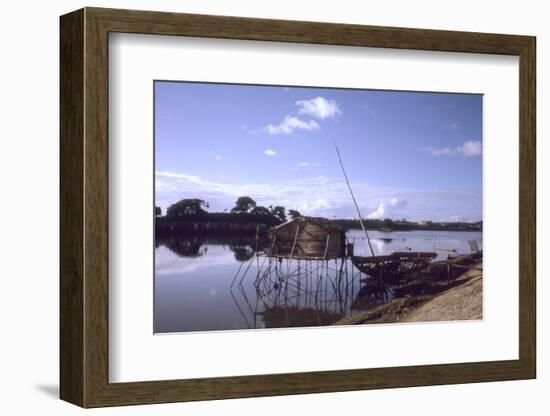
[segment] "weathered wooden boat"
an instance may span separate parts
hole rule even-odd
[[[352,262],[357,269],[366,274],[373,277],[395,276],[404,275],[419,271],[425,268],[437,257],[437,253],[431,252],[395,252],[388,255],[362,257],[360,256],[352,256]]]
[[[363,221],[359,206],[356,200],[341,157],[338,147],[335,145],[336,152],[338,156],[339,162],[351,196],[358,214],[359,220],[367,241],[371,256],[367,257],[356,256],[352,256],[352,262],[357,269],[364,273],[373,277],[380,277],[385,276],[389,277],[402,276],[421,270],[427,267],[433,259],[437,258],[437,253],[433,252],[414,252],[410,251],[404,252],[395,252],[388,255],[376,256],[372,247],[369,235]]]

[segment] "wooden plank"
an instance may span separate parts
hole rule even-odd
[[[519,350],[520,360],[525,366],[528,376],[532,378],[536,378],[536,213],[536,53],[536,40],[533,36],[520,53],[520,100],[519,104],[520,122],[520,141],[519,145],[520,165],[519,195],[520,199],[519,216],[520,243],[519,254],[519,299],[520,311],[519,316],[519,335],[520,341]]]
[[[84,315],[83,311],[84,299],[83,275],[84,237],[84,211],[83,207],[84,189],[83,172],[84,168],[83,147],[84,111],[84,11],[80,10],[60,18],[60,207],[60,398],[77,405],[84,406],[84,350],[85,346],[84,333]]]

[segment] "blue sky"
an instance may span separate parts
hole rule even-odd
[[[232,208],[237,197],[248,194],[261,205],[282,205],[289,209],[297,209],[305,215],[356,219],[357,215],[343,177],[334,146],[338,145],[363,217],[444,221],[479,221],[482,217],[482,95],[476,95],[339,89],[171,82],[155,81],[155,203],[164,210],[172,203],[184,198],[200,198],[209,202],[211,211],[222,211]]]

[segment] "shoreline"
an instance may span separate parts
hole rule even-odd
[[[175,236],[183,234],[234,233],[256,233],[257,229],[260,234],[268,233],[269,228],[282,224],[270,218],[268,222],[264,217],[247,214],[208,213],[198,217],[192,216],[176,219],[163,216],[155,218],[155,229],[157,233]],[[431,231],[466,232],[482,232],[482,223],[451,222],[447,223],[439,222],[417,222],[393,220],[375,220],[367,219],[364,224],[369,231],[386,232]],[[337,219],[326,219],[327,222],[340,227],[346,231],[362,230],[359,220]]]
[[[467,255],[448,260],[433,263],[430,270],[424,271],[426,275],[400,285],[394,285],[401,294],[389,302],[372,310],[354,313],[344,317],[333,325],[351,325],[385,323],[412,322],[427,322],[465,320],[477,320],[482,319],[482,303],[483,281],[482,258],[477,259],[472,255]],[[442,276],[441,270],[453,262],[456,263],[451,267],[459,268],[468,267],[459,273],[453,274],[448,278]],[[466,263],[474,260],[467,267],[460,263]]]

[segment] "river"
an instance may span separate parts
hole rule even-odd
[[[255,329],[328,325],[353,312],[373,308],[391,300],[393,293],[388,290],[365,294],[364,274],[359,273],[349,261],[341,260],[326,262],[274,262],[263,256],[255,256],[254,242],[246,239],[203,238],[195,236],[188,238],[181,238],[158,241],[155,251],[154,332],[158,333]],[[370,231],[369,236],[376,255],[388,254],[397,251],[436,251],[440,260],[450,255],[470,253],[469,240],[474,240],[482,250],[482,232],[422,231],[390,232]],[[363,231],[353,230],[346,234],[347,239],[355,243],[355,255],[369,255],[367,242]]]

